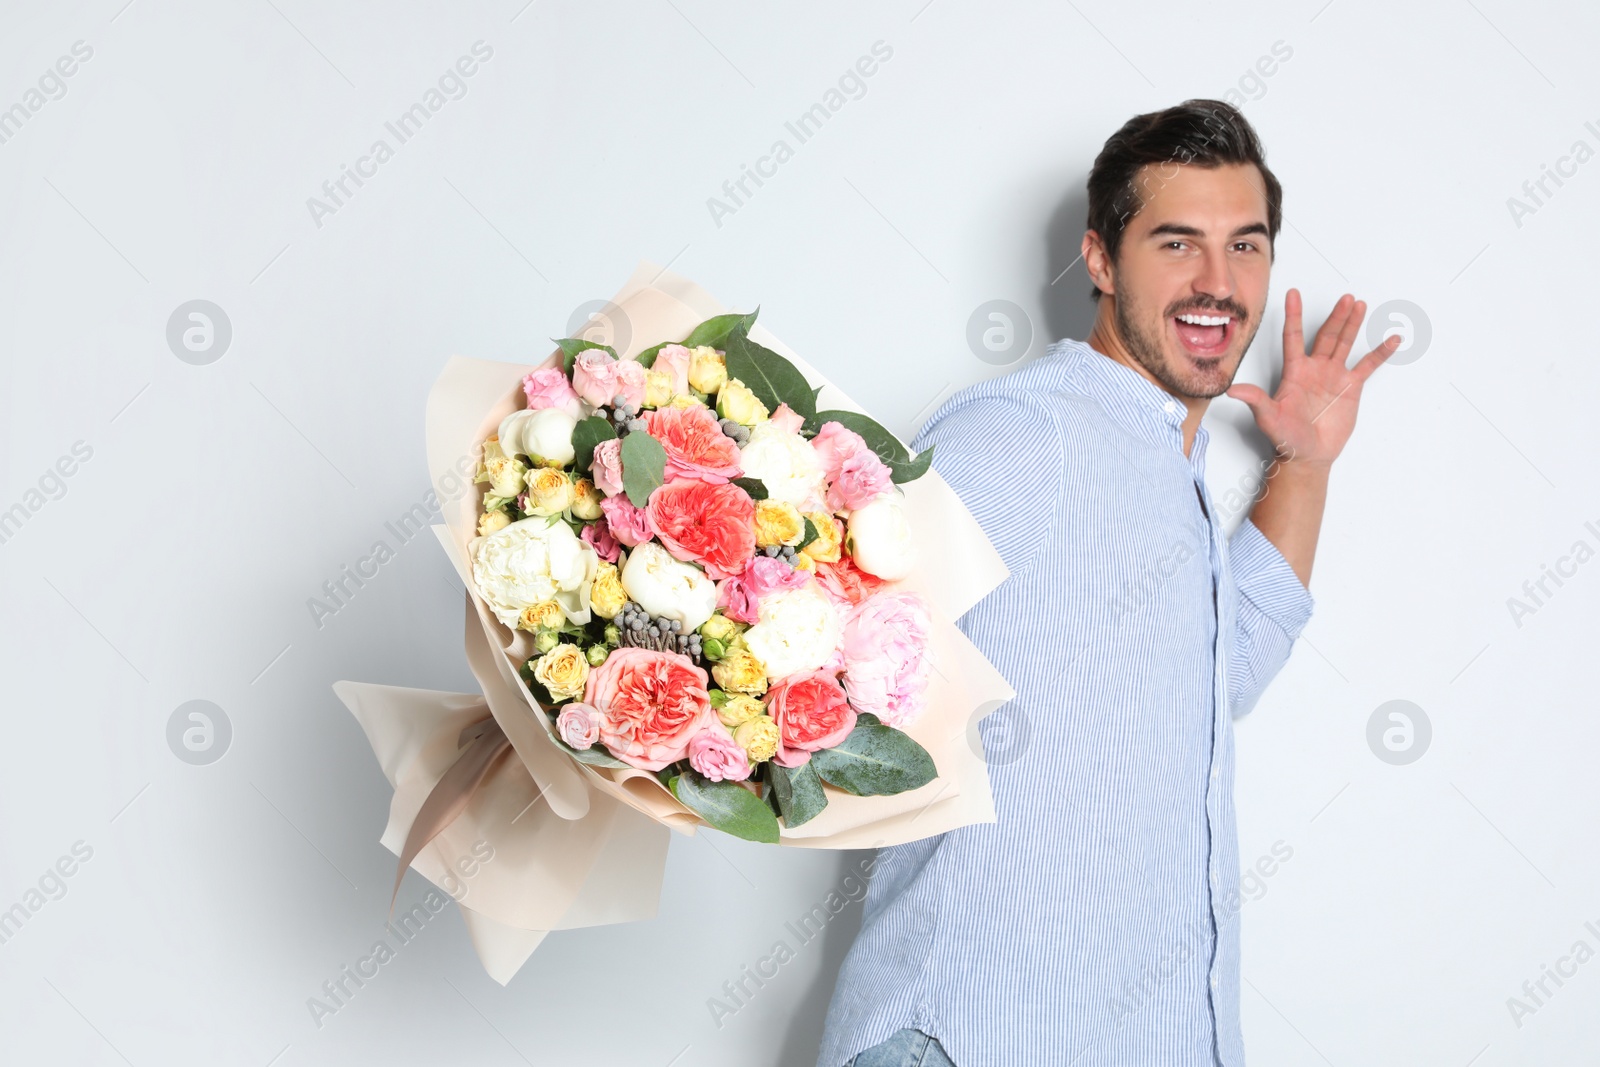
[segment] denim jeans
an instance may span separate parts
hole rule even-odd
[[[955,1067],[937,1040],[917,1028],[904,1028],[892,1035],[886,1041],[859,1052],[848,1061],[843,1067]]]

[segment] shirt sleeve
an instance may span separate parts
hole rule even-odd
[[[936,445],[930,465],[948,483],[972,514],[1013,576],[1035,561],[1052,538],[1055,510],[1064,491],[1066,474],[1059,416],[1040,399],[1015,395],[981,394],[967,397],[957,394],[936,411],[910,444],[915,453]],[[1051,509],[1048,518],[1040,514],[1041,502]]]
[[[1276,546],[1247,517],[1230,538],[1228,547],[1230,568],[1239,596],[1236,624],[1228,665],[1229,700],[1233,719],[1251,712],[1264,689],[1286,663],[1295,641],[1313,613],[1314,600]]]

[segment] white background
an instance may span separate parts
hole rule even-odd
[[[424,495],[423,398],[447,354],[531,362],[586,303],[612,295],[641,258],[670,264],[736,308],[762,306],[764,323],[905,438],[955,388],[1004,369],[968,347],[968,317],[995,298],[1027,309],[1035,358],[1050,339],[1086,336],[1091,314],[1079,249],[1087,169],[1105,138],[1132,114],[1235,91],[1287,191],[1270,312],[1238,380],[1275,381],[1284,289],[1305,293],[1309,333],[1343,292],[1422,308],[1432,339],[1368,384],[1357,434],[1337,467],[1312,588],[1318,608],[1287,667],[1239,729],[1240,855],[1247,864],[1282,840],[1294,853],[1243,909],[1244,1030],[1254,1064],[1579,1064],[1600,1039],[1600,962],[1588,962],[1518,1027],[1506,1002],[1600,923],[1593,677],[1600,563],[1587,562],[1518,627],[1506,602],[1581,539],[1600,549],[1593,293],[1600,163],[1588,162],[1518,225],[1506,202],[1581,139],[1600,149],[1593,8],[1486,0],[1425,6],[1346,0],[1221,5],[985,2],[719,4],[701,0],[318,4],[300,0],[6,3],[0,13],[0,109],[17,102],[79,40],[94,54],[0,149],[1,510],[21,501],[80,440],[93,454],[0,548],[5,734],[0,750],[0,910],[20,901],[77,841],[94,853],[0,950],[0,1060],[44,1064],[812,1064],[837,967],[860,921],[853,906],[720,1028],[706,1006],[866,855],[766,849],[711,832],[673,841],[657,920],[551,935],[507,989],[485,978],[452,907],[319,1028],[305,1003],[379,937],[395,858],[377,843],[390,794],[358,726],[329,689],[340,678],[465,691],[459,583],[430,537],[408,545],[319,629],[306,603]],[[306,205],[451,67],[481,39],[494,56],[320,227]],[[180,362],[166,342],[168,316],[194,298],[216,302],[232,324],[231,346],[208,366]],[[1218,494],[1265,454],[1241,403],[1214,403],[1208,477]],[[222,760],[192,767],[168,748],[168,717],[195,698],[224,708],[233,736]],[[1434,736],[1423,758],[1394,767],[1368,748],[1368,717],[1396,698],[1423,708]],[[805,145],[784,130],[880,40],[893,54]],[[716,220],[706,202],[784,137],[795,156],[732,214]],[[1250,77],[1281,40],[1292,57]],[[400,891],[404,907],[428,888],[414,873]]]

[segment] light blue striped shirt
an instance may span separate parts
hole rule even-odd
[[[1208,432],[1200,426],[1188,457],[1181,446],[1185,407],[1159,386],[1079,341],[1065,339],[1022,368],[961,389],[942,404],[911,444],[917,451],[937,443],[933,464],[981,524],[1012,574],[957,623],[1010,682],[1018,695],[980,723],[998,822],[963,827],[925,840],[879,849],[857,939],[844,961],[829,1010],[817,1067],[835,1067],[908,1025],[935,1035],[958,1067],[1239,1067],[1245,1063],[1239,1021],[1239,863],[1235,814],[1232,718],[1245,714],[1286,661],[1314,603],[1281,554],[1247,518],[1229,539],[1203,478]]]

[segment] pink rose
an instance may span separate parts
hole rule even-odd
[[[668,373],[671,377],[672,396],[690,393],[688,382],[688,370],[690,362],[690,350],[683,345],[674,344],[666,346],[659,350],[651,367],[652,371]]]
[[[591,477],[596,487],[606,496],[614,496],[623,492],[623,474],[620,456],[621,438],[612,438],[602,442],[595,447],[591,464]]]
[[[804,422],[804,417],[795,412],[785,403],[780,403],[778,407],[769,417],[773,424],[786,433],[799,433]]]
[[[784,767],[796,767],[808,762],[813,751],[830,748],[840,743],[855,728],[857,713],[850,705],[845,692],[831,673],[823,670],[788,675],[769,690],[765,701],[767,710],[779,727],[779,742],[772,760]]]
[[[742,781],[748,779],[752,771],[745,749],[736,742],[728,728],[713,717],[712,724],[689,740],[688,757],[691,767],[711,781]]]
[[[626,546],[633,547],[650,540],[654,536],[645,510],[633,506],[625,493],[602,498],[601,507],[610,532],[617,541]]]
[[[526,407],[530,410],[540,410],[548,408],[557,408],[577,418],[582,416],[578,395],[573,389],[565,373],[559,365],[534,371],[524,377],[523,387],[527,401]]]
[[[598,740],[617,758],[641,769],[655,771],[687,756],[692,738],[718,721],[709,701],[707,672],[682,655],[630,646],[616,648],[588,677],[584,700],[599,710]]]
[[[621,548],[620,543],[612,532],[608,523],[604,519],[584,525],[579,538],[593,547],[598,557],[605,562],[616,563],[620,557]]]
[[[931,623],[922,598],[910,593],[879,593],[863,601],[851,611],[844,628],[841,645],[849,703],[859,712],[871,712],[887,725],[897,726],[915,719],[925,707],[925,692],[932,663],[927,653]]]
[[[718,584],[718,605],[725,615],[738,621],[753,624],[759,621],[759,599],[772,593],[804,585],[810,578],[809,572],[797,568],[779,559],[756,554],[750,561],[741,574],[728,578]]]
[[[599,711],[594,706],[581,702],[570,702],[563,706],[556,720],[556,727],[561,740],[574,749],[584,750],[592,747],[599,737]]]
[[[835,477],[831,478],[825,497],[830,511],[851,511],[864,506],[874,498],[893,488],[891,470],[871,450],[863,450],[846,459]]]
[[[572,373],[572,386],[578,396],[592,407],[608,406],[618,391],[617,361],[603,349],[591,348],[580,351],[574,358]]]
[[[647,369],[633,359],[624,359],[617,362],[615,366],[616,392],[622,394],[624,403],[637,409],[642,406],[646,391]]]
[[[714,412],[701,404],[683,408],[658,408],[645,413],[648,432],[661,443],[666,454],[664,479],[668,482],[681,478],[691,478],[710,483],[725,483],[742,474],[739,446],[723,432]]]

